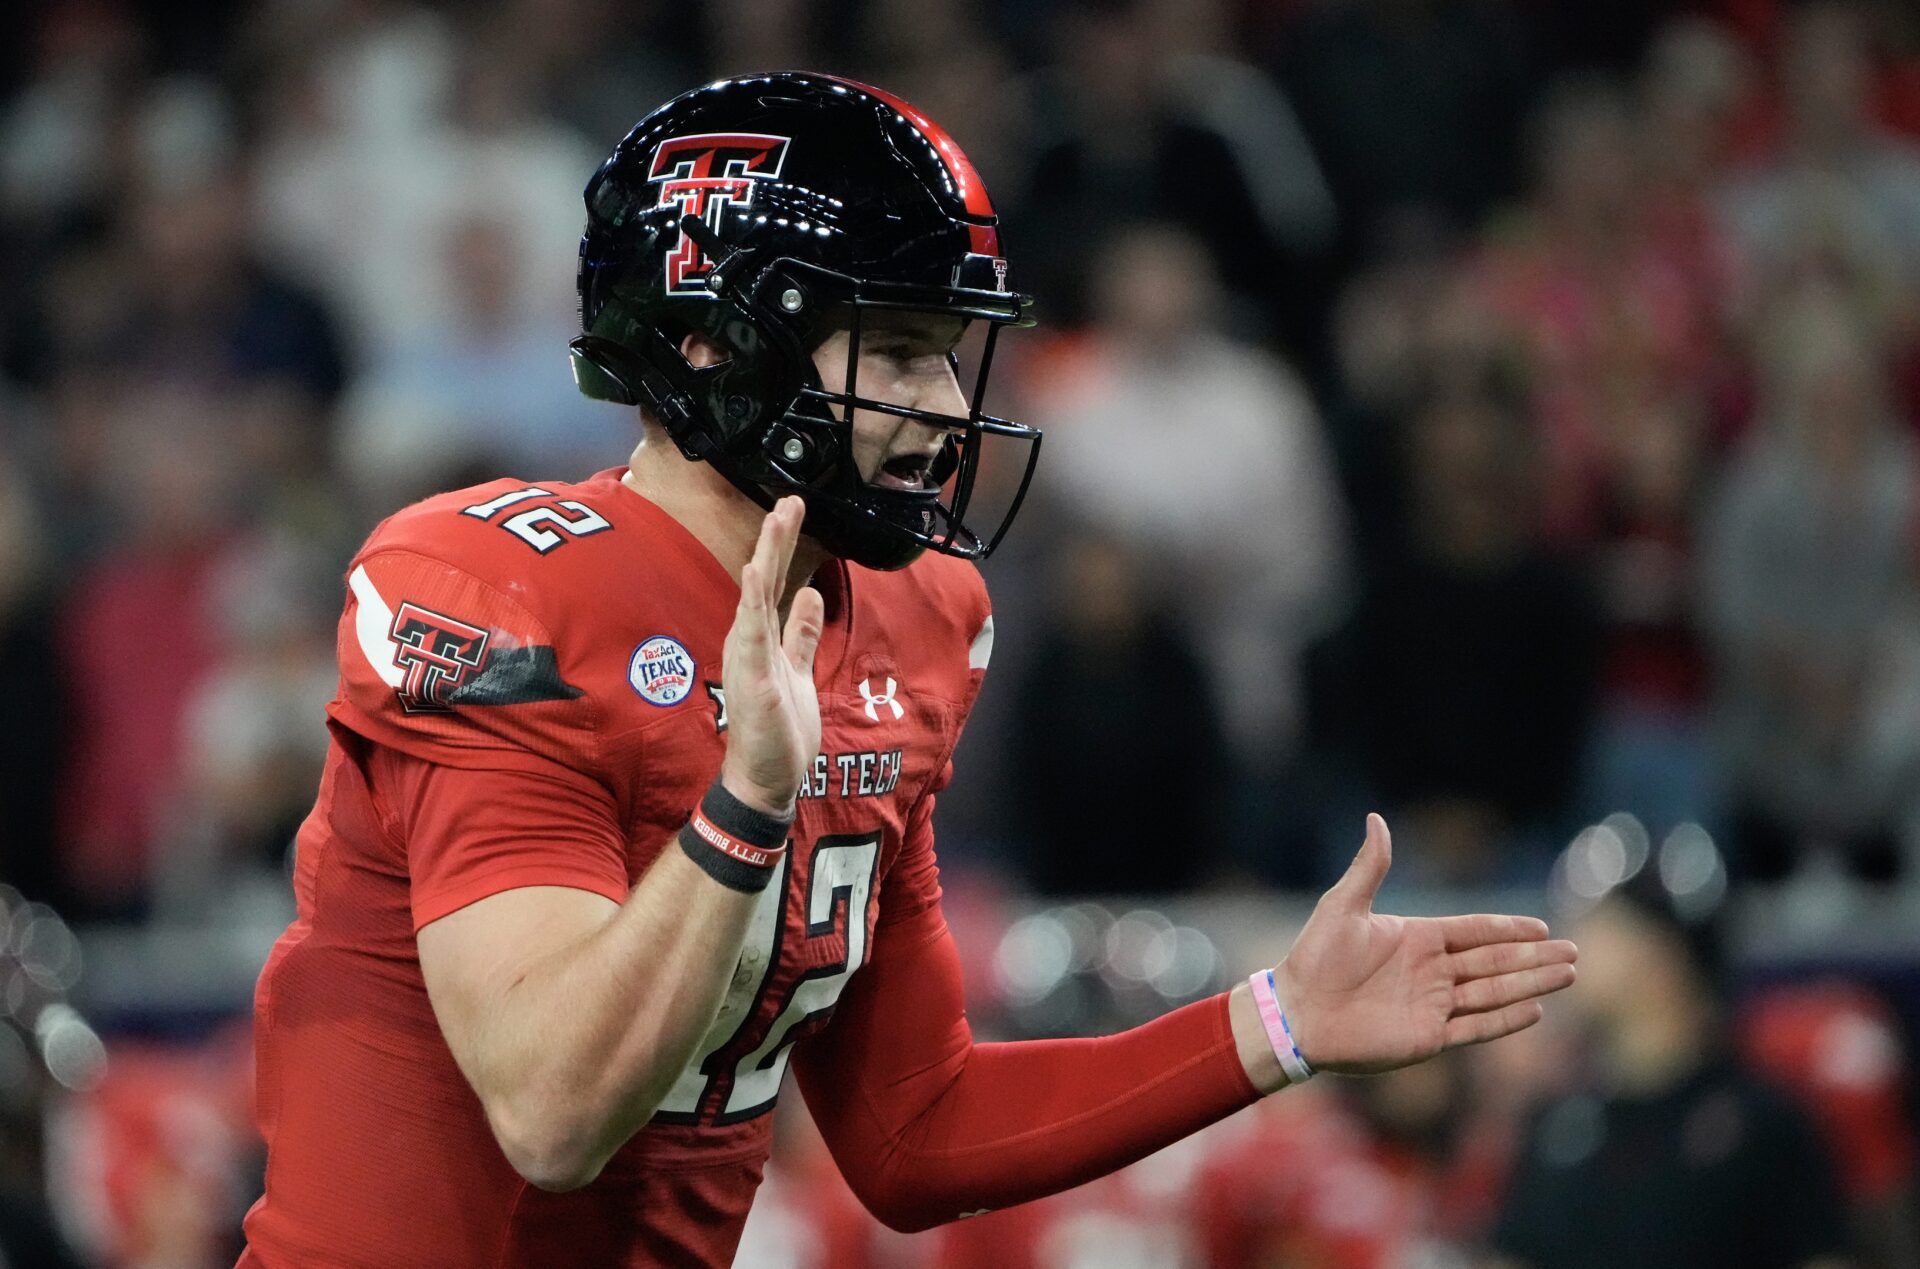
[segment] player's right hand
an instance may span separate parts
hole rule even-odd
[[[1547,924],[1530,916],[1485,914],[1413,918],[1374,913],[1371,905],[1391,864],[1391,840],[1384,819],[1369,814],[1365,842],[1342,879],[1322,896],[1284,961],[1274,969],[1276,991],[1291,1020],[1294,1040],[1313,1067],[1348,1074],[1378,1073],[1422,1061],[1445,1049],[1491,1040],[1531,1026],[1542,1017],[1541,999],[1574,983],[1577,948],[1570,941],[1549,939]]]
[[[732,795],[769,814],[791,815],[803,776],[818,752],[821,738],[820,710],[813,678],[814,657],[823,629],[823,599],[817,590],[806,586],[795,595],[783,632],[779,626],[778,606],[805,514],[802,499],[790,495],[779,500],[763,522],[754,553],[742,572],[739,606],[724,645],[722,679],[728,717],[727,746],[720,779]]]

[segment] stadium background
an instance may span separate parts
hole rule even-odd
[[[290,909],[285,852],[318,773],[344,559],[375,520],[411,496],[493,475],[570,476],[622,461],[631,420],[573,395],[565,364],[582,185],[599,157],[649,105],[718,74],[797,64],[880,82],[940,118],[977,162],[1004,213],[1016,284],[1041,296],[1043,328],[1004,343],[994,408],[1048,429],[1039,494],[987,570],[1002,637],[938,832],[977,1031],[1015,1037],[1125,1026],[1274,958],[1379,807],[1397,832],[1389,910],[1525,909],[1566,921],[1636,870],[1657,876],[1681,910],[1723,923],[1730,1030],[1745,1058],[1811,1115],[1849,1206],[1860,1264],[1914,1264],[1912,1061],[1920,1010],[1920,285],[1920,11],[1907,2],[1428,0],[497,0],[486,5],[363,0],[86,1],[8,5],[0,22],[0,872],[0,1240],[23,1265],[50,1221],[90,1265],[227,1265],[261,1166],[247,1117],[252,977]],[[741,1257],[744,1265],[1451,1265],[1485,1253],[1529,1107],[1608,1078],[1578,987],[1535,1033],[1401,1077],[1298,1090],[1079,1194],[908,1239],[866,1221],[794,1111]]]

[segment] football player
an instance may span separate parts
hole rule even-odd
[[[1573,948],[1524,916],[1403,919],[1370,913],[1390,852],[1378,816],[1347,875],[1324,896],[1285,961],[1232,990],[1107,1039],[975,1044],[940,900],[930,823],[995,636],[975,565],[1007,529],[1038,451],[1037,431],[981,412],[995,335],[1028,322],[1029,299],[1010,289],[993,204],[951,137],[910,105],[878,89],[819,74],[783,73],[720,81],[666,103],[626,136],[587,185],[575,375],[586,394],[637,408],[643,436],[629,463],[580,482],[505,480],[428,499],[380,525],[349,565],[328,765],[297,845],[297,918],[277,944],[257,986],[258,1115],[269,1146],[265,1192],[247,1216],[245,1266],[724,1265],[730,1261],[768,1152],[774,1102],[789,1062],[837,1162],[864,1204],[908,1231],[1057,1191],[1113,1170],[1315,1071],[1382,1070],[1527,1027],[1572,975]],[[1022,453],[1006,514],[977,528],[968,509],[986,445]],[[985,335],[964,395],[956,350],[969,330]]]

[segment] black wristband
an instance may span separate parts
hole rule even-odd
[[[785,843],[793,822],[793,815],[774,816],[747,805],[733,795],[717,777],[702,798],[699,809],[712,824],[729,835],[764,850],[777,850]]]
[[[792,820],[768,815],[742,803],[716,780],[678,836],[684,852],[714,880],[741,893],[757,893],[765,889],[778,872]]]

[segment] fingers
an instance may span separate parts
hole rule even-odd
[[[802,588],[795,596],[784,633],[783,648],[790,661],[797,670],[810,676],[824,624],[824,602],[820,592],[811,586]]]
[[[1558,963],[1456,983],[1453,993],[1453,1009],[1456,1014],[1488,1012],[1563,990],[1575,981],[1576,971],[1571,963]]]
[[[777,519],[775,513],[769,513],[762,521],[753,553],[742,570],[740,581],[741,588],[740,607],[743,612],[760,612],[772,606],[768,602],[767,581],[775,551],[774,538],[777,531]]]
[[[1542,940],[1549,934],[1546,923],[1536,918],[1510,915],[1475,914],[1438,918],[1446,949],[1451,952],[1459,952],[1490,944]]]
[[[1445,1045],[1449,1048],[1481,1043],[1506,1036],[1527,1028],[1540,1021],[1544,1011],[1539,1001],[1529,1000],[1491,1012],[1458,1015],[1449,1020],[1445,1029]]]
[[[760,642],[773,633],[773,614],[777,609],[804,516],[804,505],[798,497],[789,496],[778,500],[761,524],[753,555],[741,572],[740,614],[754,614],[756,621],[742,624],[758,626],[749,632]]]
[[[1348,905],[1364,911],[1369,909],[1391,865],[1391,838],[1384,819],[1375,812],[1367,816],[1365,840],[1346,872],[1329,893]]]
[[[769,592],[768,603],[770,608],[776,608],[787,579],[804,514],[804,504],[800,498],[789,495],[778,500],[766,520],[772,528],[771,543],[773,554],[768,575]]]
[[[1455,978],[1462,981],[1484,978],[1552,964],[1572,964],[1578,960],[1577,946],[1567,940],[1543,940],[1489,944],[1453,954],[1452,967]]]

